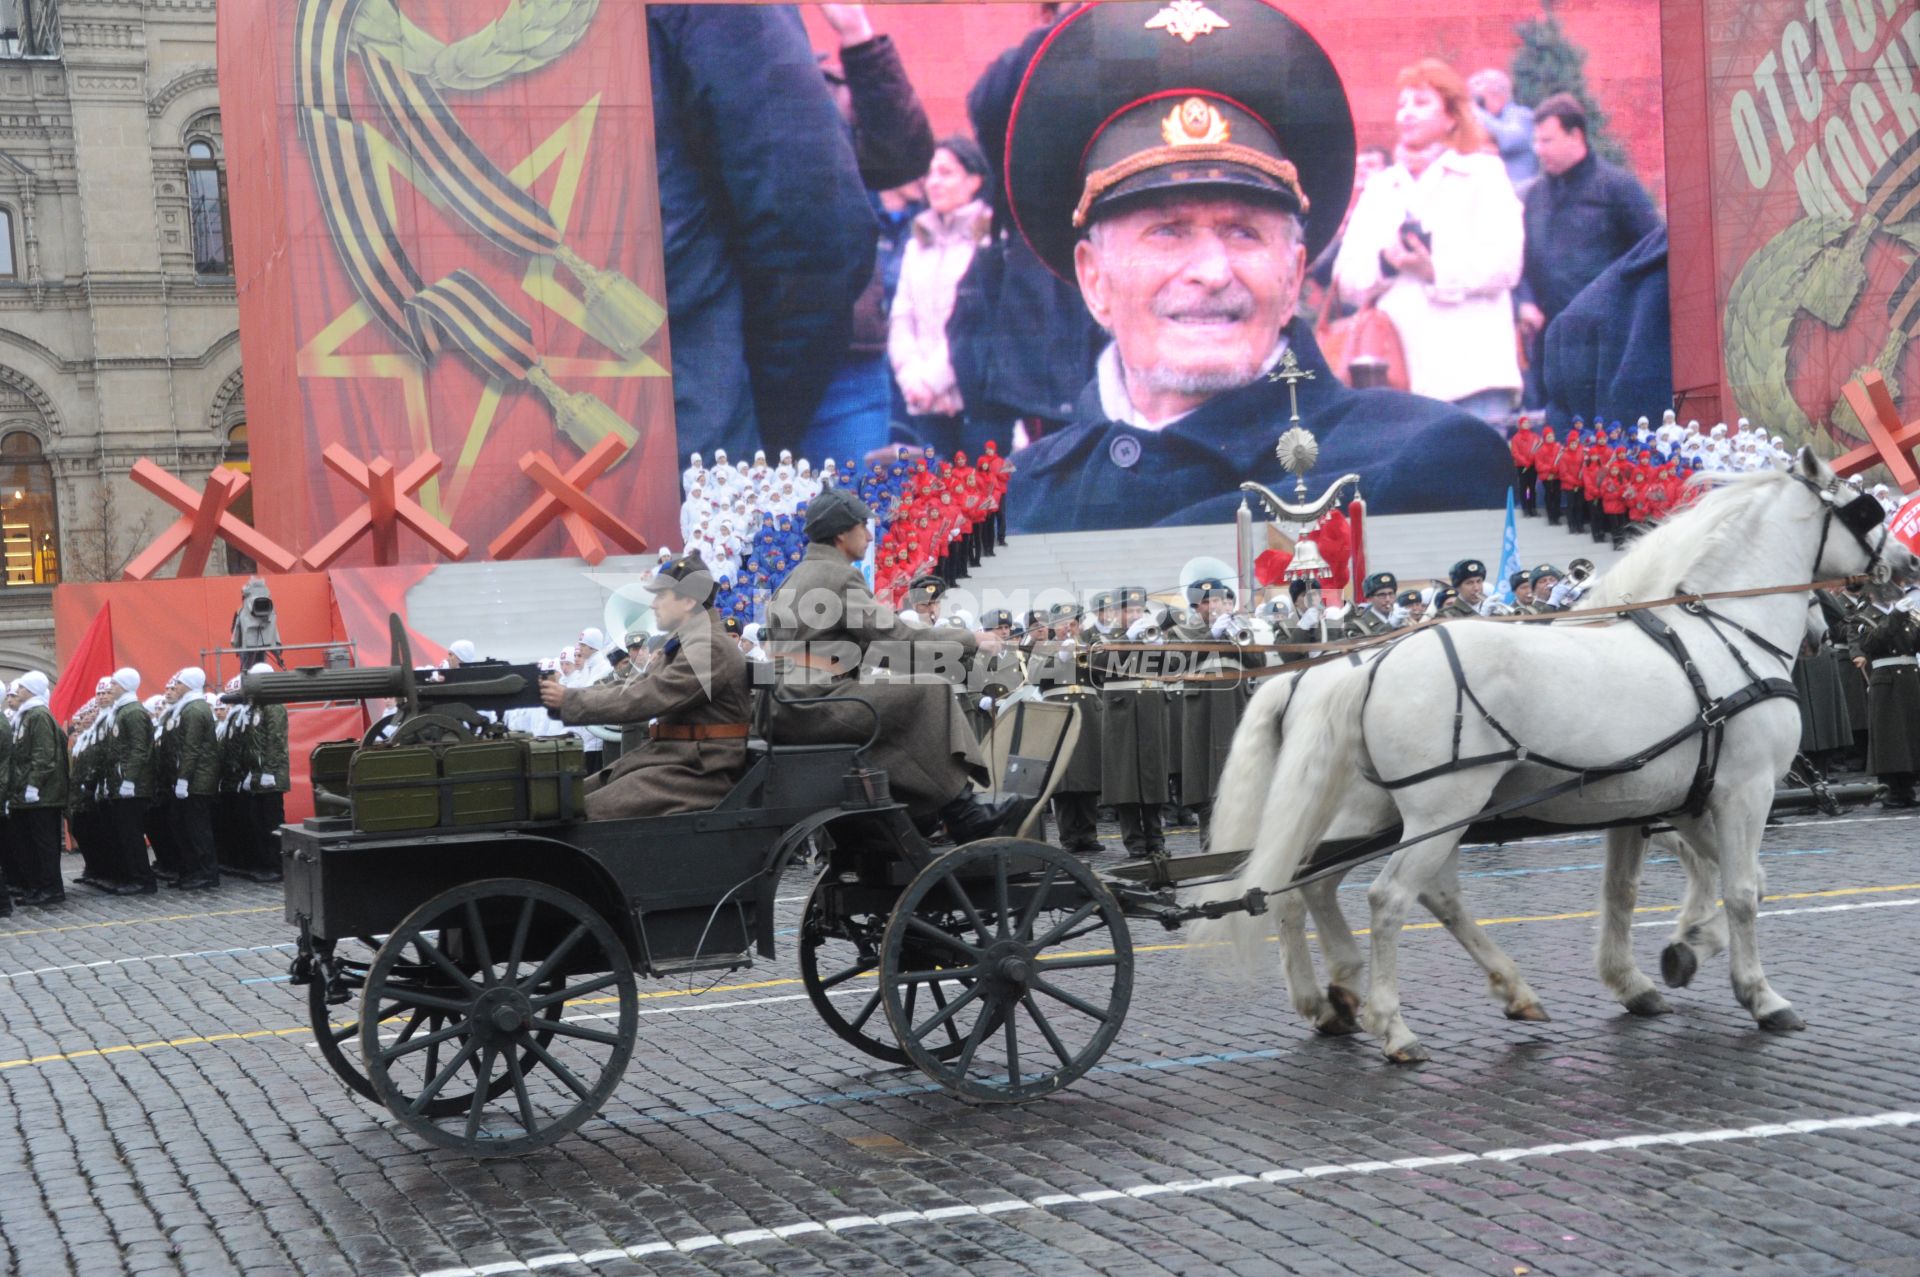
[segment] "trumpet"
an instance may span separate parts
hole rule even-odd
[[[1565,579],[1568,584],[1576,589],[1584,585],[1596,573],[1596,567],[1592,560],[1583,557],[1574,559],[1569,563]]]

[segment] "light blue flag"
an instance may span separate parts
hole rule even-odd
[[[1521,563],[1517,541],[1517,531],[1513,490],[1510,486],[1507,494],[1505,523],[1498,572],[1498,584],[1493,596],[1508,604],[1512,604],[1516,599],[1511,584],[1512,575],[1520,570]]]

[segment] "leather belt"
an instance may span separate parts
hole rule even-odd
[[[749,738],[751,725],[744,723],[692,724],[669,724],[655,723],[649,726],[649,735],[652,740],[677,741],[740,740]]]
[[[785,659],[799,666],[832,674],[845,675],[853,672],[831,657],[804,652],[796,653],[781,653],[775,656],[774,660]]]
[[[1912,655],[1890,657],[1871,660],[1871,668],[1876,669],[1903,666],[1913,666],[1920,663],[1920,659]]]

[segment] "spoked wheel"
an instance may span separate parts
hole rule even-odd
[[[637,992],[631,960],[620,937],[599,913],[570,893],[530,880],[490,879],[448,890],[419,907],[385,940],[366,977],[364,1005],[396,1008],[395,1014],[440,1013],[441,1027],[387,1040],[377,1019],[362,1016],[359,1047],[376,1096],[406,1127],[435,1144],[479,1155],[517,1154],[553,1143],[599,1111],[621,1077],[637,1036]],[[405,976],[421,957],[450,988],[430,991]],[[561,1017],[566,1003],[616,1004],[610,1011]],[[442,1103],[449,1087],[471,1088],[457,1107]],[[543,1068],[553,1076],[530,1086],[528,1079]]]
[[[339,1077],[356,1093],[377,1103],[380,1099],[365,1071],[361,1047],[361,1019],[364,1014],[364,986],[381,944],[381,938],[360,937],[338,942],[314,941],[319,967],[308,987],[310,1025],[321,1053]],[[391,1046],[440,1032],[452,1019],[449,1012],[408,1005],[392,994],[376,1015],[384,1045]],[[455,996],[460,990],[415,947],[389,972],[388,985],[443,997]],[[431,1101],[426,1112],[435,1118],[465,1112],[472,1100],[471,1071],[460,1085],[451,1085]],[[438,1044],[428,1047],[427,1067],[435,1069],[453,1049]],[[512,1085],[510,1076],[493,1079],[489,1099],[499,1097]],[[554,1034],[550,1027],[540,1027],[535,1036],[542,1046],[549,1045]],[[556,1006],[541,1015],[542,1023],[560,1018]],[[522,1060],[523,1067],[531,1067],[535,1059],[529,1052]],[[550,990],[558,987],[558,980],[550,980]]]
[[[878,969],[888,915],[862,911],[840,911],[837,900],[839,884],[822,875],[809,893],[799,933],[798,964],[805,991],[820,1017],[838,1036],[869,1055],[897,1066],[913,1066],[914,1060],[897,1045],[881,1008],[881,986],[862,979]],[[928,1048],[938,1059],[956,1056],[962,1045],[957,1033],[952,1030]],[[965,990],[959,980],[943,985],[935,981],[927,995],[953,998]],[[907,993],[910,1016],[922,991],[917,987]]]
[[[1133,964],[1127,921],[1110,892],[1079,859],[1046,844],[1015,839],[993,839],[966,845],[934,861],[907,886],[885,931],[880,966],[883,1007],[901,1048],[916,1066],[954,1093],[978,1100],[1005,1102],[1033,1098],[1060,1089],[1092,1067],[1117,1035],[1130,1000]],[[959,1049],[945,1054],[938,1044],[954,1042]]]

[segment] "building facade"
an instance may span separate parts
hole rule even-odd
[[[196,486],[215,465],[245,462],[245,412],[215,68],[215,0],[0,0],[0,674],[54,662],[51,587],[59,581],[110,580],[175,514],[128,479],[133,462],[148,456]]]

